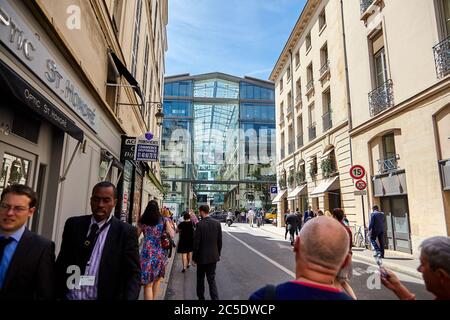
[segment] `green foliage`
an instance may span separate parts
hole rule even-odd
[[[336,170],[334,162],[330,159],[323,159],[321,163],[321,167],[322,173],[325,178],[332,176],[332,174],[336,172]]]

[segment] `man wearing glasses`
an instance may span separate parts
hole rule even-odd
[[[36,210],[37,200],[35,192],[28,186],[16,184],[6,187],[1,195],[0,202],[0,300],[50,300],[55,298],[55,247],[53,242],[31,232],[26,227],[27,219],[32,216]]]

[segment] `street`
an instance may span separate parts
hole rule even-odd
[[[251,228],[246,224],[237,223],[229,227],[222,224],[223,238],[223,246],[221,260],[217,265],[216,278],[220,300],[247,300],[252,293],[259,288],[268,284],[276,284],[295,279],[295,267],[294,254],[288,241],[278,234],[268,231],[270,227],[262,228]],[[364,262],[354,261],[354,275],[350,282],[359,300],[396,300],[395,295],[378,283],[377,278],[372,271],[376,268]],[[196,300],[196,268],[191,266],[184,274],[182,273],[181,256],[176,255],[165,299],[170,300]],[[400,279],[411,292],[415,293],[418,300],[433,299],[432,295],[427,292],[423,283],[417,279],[397,273]],[[206,298],[209,298],[208,288],[206,284]]]

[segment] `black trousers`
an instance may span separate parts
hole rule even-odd
[[[377,254],[380,254],[382,258],[384,258],[385,248],[384,237],[384,233],[381,233],[377,235],[371,235],[370,239],[373,246]],[[376,240],[378,240],[379,244],[378,244]]]
[[[208,283],[211,300],[219,300],[218,293],[215,278],[216,263],[211,264],[197,264],[197,295],[200,300],[205,300],[204,294],[205,290],[204,278],[206,274],[206,276]]]

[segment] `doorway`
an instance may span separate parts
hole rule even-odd
[[[381,207],[386,216],[386,242],[388,249],[399,251],[411,254],[412,252],[412,248],[410,230],[410,225],[408,204],[408,200],[407,196],[395,196],[391,197],[383,197],[381,200]]]

